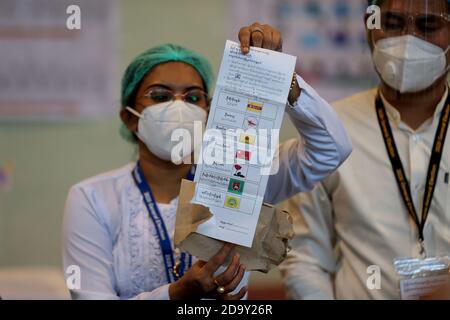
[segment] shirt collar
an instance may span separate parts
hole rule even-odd
[[[395,121],[396,125],[399,126],[401,122],[401,116],[398,110],[389,103],[382,93],[379,89],[380,96],[385,107],[387,112],[388,116]],[[447,85],[445,89],[444,95],[443,95],[436,108],[433,117],[433,121],[438,118],[439,118],[445,104],[446,103],[449,92],[449,85]]]

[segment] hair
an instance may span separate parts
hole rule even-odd
[[[368,0],[368,4],[369,6],[372,5],[380,5],[382,1],[383,0]]]
[[[137,93],[141,83],[144,78],[152,69],[161,64],[169,62],[183,62],[193,67],[198,73],[202,79],[205,91],[209,93],[213,82],[214,76],[211,65],[205,57],[198,53],[180,46],[172,44],[163,44],[149,49],[134,58],[127,68],[123,76],[121,86],[121,105],[123,109],[127,106],[134,107]],[[133,133],[129,131],[127,127],[122,123],[120,131],[121,136],[127,141],[135,143],[136,139]]]
[[[376,5],[381,6],[381,5],[384,0],[368,0],[368,4],[369,6],[372,5]],[[450,0],[446,0],[447,4],[447,11],[449,11],[450,9]]]

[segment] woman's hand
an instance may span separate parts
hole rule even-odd
[[[214,274],[225,261],[227,257],[231,254],[234,245],[230,244],[225,244],[217,254],[212,257],[209,261],[198,261],[177,281],[173,283],[169,286],[169,295],[171,300],[180,300],[178,299],[188,300],[206,298],[230,300],[239,300],[247,293],[247,288],[245,285],[237,294],[228,294],[235,290],[243,278],[245,271],[245,266],[240,264],[239,254],[236,254],[232,257],[231,262],[225,271],[214,278]],[[222,294],[217,291],[218,285],[225,289]]]
[[[241,44],[241,49],[244,54],[247,54],[249,51],[249,47],[251,46],[264,48],[281,52],[282,50],[282,37],[280,32],[275,28],[271,26],[266,24],[262,25],[258,23],[253,23],[252,25],[241,28],[239,32],[239,40]]]

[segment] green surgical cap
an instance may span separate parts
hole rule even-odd
[[[214,77],[211,65],[205,57],[198,53],[177,45],[171,44],[164,44],[147,50],[139,55],[130,63],[125,72],[122,79],[121,98],[122,109],[134,101],[130,101],[142,80],[153,68],[160,64],[168,62],[183,62],[194,67],[201,77],[204,83],[206,91],[210,92]],[[131,142],[135,141],[134,135],[123,124],[120,131],[122,137]]]

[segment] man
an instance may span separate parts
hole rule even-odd
[[[368,1],[381,7],[381,29],[366,30],[372,51],[374,64],[381,81],[380,87],[337,102],[334,106],[352,138],[354,151],[345,163],[311,193],[299,195],[289,201],[290,212],[298,208],[300,213],[296,218],[296,236],[292,244],[293,249],[281,269],[288,296],[297,299],[400,299],[399,280],[392,261],[400,257],[420,257],[450,254],[450,137],[446,141],[449,106],[447,78],[450,58],[449,15],[450,1],[442,0]]]
[[[289,202],[290,212],[300,208],[300,214],[296,216],[296,237],[292,243],[293,248],[281,269],[289,297],[303,299],[396,299],[400,297],[399,280],[393,265],[393,259],[407,256],[418,257],[450,254],[450,187],[449,183],[450,157],[449,141],[445,144],[447,116],[449,111],[447,78],[449,65],[449,0],[410,0],[406,1],[383,0],[368,2],[381,7],[381,29],[368,30],[368,41],[373,51],[374,64],[381,80],[380,87],[335,103],[336,110],[349,131],[353,142],[354,151],[345,163],[311,193],[299,195]],[[255,24],[239,31],[244,52],[249,43],[249,31],[260,27],[262,32],[253,34],[250,44],[276,48],[281,46],[281,37],[275,29],[266,25]]]

